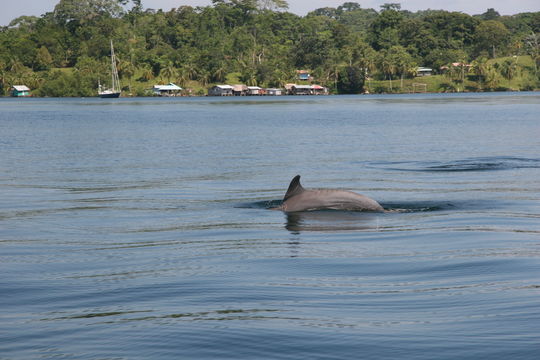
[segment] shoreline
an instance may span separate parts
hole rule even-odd
[[[136,95],[132,96],[120,96],[119,99],[155,99],[168,98],[173,99],[186,98],[190,98],[235,99],[280,98],[316,98],[323,97],[346,96],[391,96],[414,95],[448,95],[471,94],[507,94],[518,93],[522,94],[529,93],[540,93],[540,89],[535,89],[533,90],[520,90],[490,91],[473,91],[451,92],[410,92],[374,93],[345,94],[293,95],[266,95],[244,96],[214,96],[204,95],[160,96],[140,96]],[[0,96],[0,99],[84,99],[116,100],[108,98],[101,98],[98,96],[79,96],[50,97],[48,96],[32,96],[17,97],[9,96]]]

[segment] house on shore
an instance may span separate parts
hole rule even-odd
[[[440,69],[441,72],[444,73],[450,70],[450,67],[455,68],[461,68],[464,72],[468,72],[472,67],[472,65],[470,64],[463,63],[459,62],[456,62],[452,63],[448,66],[441,66]]]
[[[27,86],[23,85],[14,85],[10,90],[10,95],[13,97],[29,97],[30,95],[30,90]]]
[[[431,76],[433,71],[433,69],[425,67],[418,67],[416,71],[417,72],[417,76],[420,77],[427,76]]]
[[[234,87],[229,85],[216,85],[214,86],[208,90],[208,95],[211,96],[233,96],[233,91]]]
[[[173,83],[170,83],[166,85],[155,85],[153,86],[152,91],[154,95],[167,97],[172,96],[179,96],[181,91],[182,91],[182,88]]]
[[[248,88],[246,85],[240,84],[238,84],[233,86],[233,95],[236,96],[246,96],[248,92]]]
[[[318,85],[315,84],[311,86],[313,95],[328,95],[328,88]]]
[[[294,86],[293,84],[291,91],[292,95],[312,95],[312,86],[310,85],[299,85],[295,84]]]
[[[301,85],[290,83],[285,85],[285,89],[279,88],[262,88],[258,86],[248,86],[241,84],[232,86],[230,85],[216,85],[208,89],[208,96],[270,96],[293,95],[329,95],[329,88],[317,84],[307,85]]]
[[[282,89],[274,88],[269,88],[267,89],[266,90],[266,95],[271,96],[280,96],[284,93],[282,93]]]
[[[248,86],[247,89],[248,87],[247,95],[253,96],[257,96],[264,95],[265,93],[264,89],[260,88],[262,87],[254,86]]]
[[[316,84],[310,85],[287,84],[286,83],[285,88],[286,94],[291,95],[328,95],[329,92],[328,88]]]
[[[310,71],[306,70],[297,70],[297,72],[298,80],[303,81],[309,81],[311,78]]]

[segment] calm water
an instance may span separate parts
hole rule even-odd
[[[540,347],[540,99],[538,93],[496,94],[322,97],[150,99],[0,99],[0,359],[394,359],[537,359]],[[346,188],[375,198],[389,211],[383,214],[323,211],[288,215],[268,209],[279,204],[293,175],[301,174],[304,187]]]

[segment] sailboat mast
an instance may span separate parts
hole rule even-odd
[[[112,39],[111,41],[111,60],[112,80],[112,91],[115,92],[120,92],[120,86],[118,73],[116,65],[116,61],[113,44]]]

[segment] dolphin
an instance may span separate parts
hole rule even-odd
[[[285,195],[282,204],[278,209],[287,212],[293,212],[328,209],[338,210],[370,211],[375,212],[384,212],[383,207],[376,201],[365,196],[350,191],[340,190],[318,189],[304,189],[300,183],[300,174],[293,178]]]

